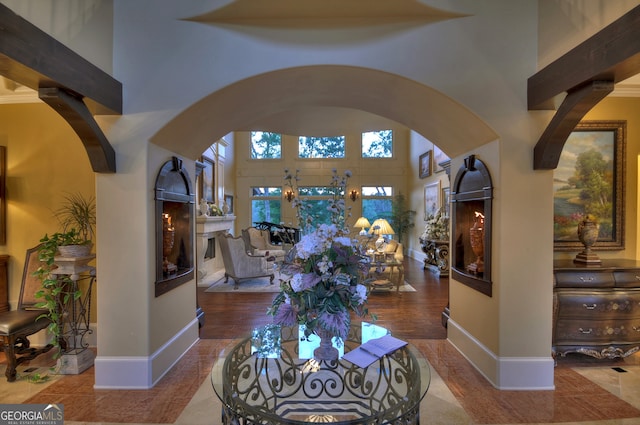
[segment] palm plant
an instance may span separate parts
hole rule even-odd
[[[61,207],[54,211],[55,216],[57,217],[64,233],[68,232],[72,229],[75,229],[80,237],[86,241],[92,241],[94,236],[94,231],[96,223],[95,198],[93,197],[86,198],[80,193],[70,194],[65,196],[65,202]]]

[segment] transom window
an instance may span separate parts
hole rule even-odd
[[[315,137],[299,136],[299,158],[345,158],[345,136],[325,137]]]
[[[393,130],[382,130],[380,131],[362,132],[362,158],[391,158],[393,150]]]
[[[251,159],[281,159],[282,139],[281,134],[268,132],[256,131],[251,131]]]

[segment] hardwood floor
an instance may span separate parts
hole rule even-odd
[[[397,337],[403,339],[446,339],[446,330],[441,323],[441,314],[448,301],[448,278],[440,279],[430,272],[423,269],[421,262],[411,259],[405,259],[405,280],[415,288],[417,292],[375,292],[369,295],[368,310],[378,316],[377,324],[390,330]],[[200,332],[200,338],[211,339],[232,338],[249,333],[253,328],[270,323],[272,318],[266,312],[276,294],[272,293],[207,293],[203,287],[198,289],[198,301],[205,313],[205,323]]]

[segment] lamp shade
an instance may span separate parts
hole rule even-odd
[[[376,219],[372,225],[369,231],[370,234],[384,235],[395,234],[394,230],[392,228],[386,219]]]
[[[355,227],[364,229],[370,227],[371,225],[367,218],[365,217],[360,217],[356,222],[354,226]]]

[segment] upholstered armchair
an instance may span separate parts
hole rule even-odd
[[[246,245],[247,250],[254,255],[267,255],[275,257],[275,261],[279,262],[283,261],[286,254],[286,251],[281,248],[283,247],[276,245],[272,245],[270,242],[270,234],[268,230],[262,230],[254,227],[250,227],[242,230],[242,235]]]
[[[228,233],[219,238],[219,243],[225,269],[225,284],[230,276],[234,281],[234,289],[238,289],[239,282],[243,279],[266,277],[270,277],[270,284],[274,283],[274,263],[271,257],[267,257],[263,255],[252,255],[246,251],[244,240],[240,237],[234,237]]]

